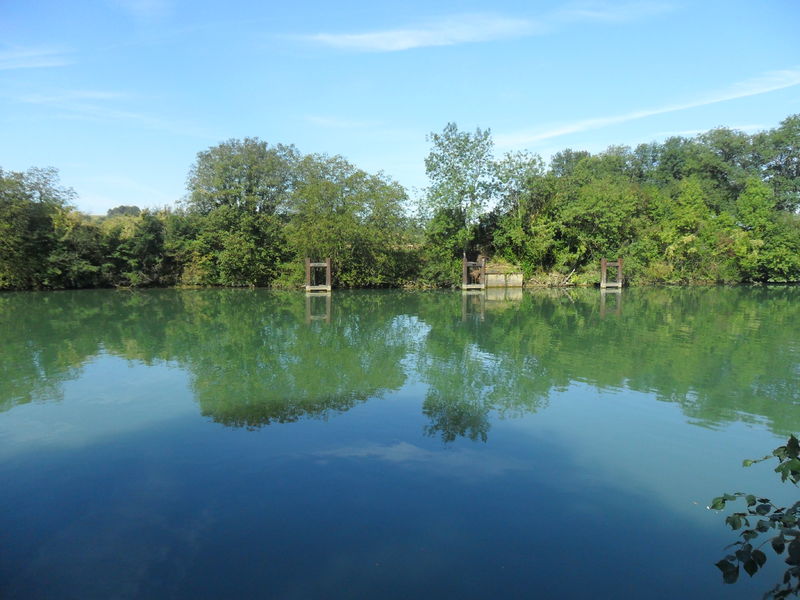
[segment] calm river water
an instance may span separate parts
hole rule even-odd
[[[782,575],[782,560],[769,552],[765,570],[734,585],[723,585],[716,563],[737,535],[724,527],[725,514],[706,509],[713,496],[741,490],[788,502],[800,495],[791,484],[781,484],[768,463],[744,469],[741,460],[765,455],[800,428],[800,288],[625,289],[621,294],[587,290],[471,295],[449,292],[334,292],[330,298],[258,290],[98,291],[1,294],[0,309],[0,598],[57,598],[758,598]]]

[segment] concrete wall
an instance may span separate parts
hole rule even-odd
[[[486,293],[485,291],[486,301],[490,304],[494,302],[503,303],[510,301],[518,301],[522,299],[523,291],[520,287],[497,287],[495,288],[487,288]]]
[[[523,287],[523,277],[521,273],[487,273],[486,278],[486,287]]]

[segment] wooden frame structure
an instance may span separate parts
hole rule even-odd
[[[462,322],[466,322],[470,318],[477,318],[481,321],[485,321],[486,299],[486,294],[481,290],[469,290],[462,293]],[[477,310],[474,309],[477,302]]]
[[[623,258],[618,258],[614,261],[610,261],[605,258],[601,258],[601,278],[600,285],[601,289],[610,288],[622,288],[624,283],[623,274]],[[616,267],[616,280],[610,281],[608,280],[607,275],[608,267]]]
[[[305,261],[305,281],[306,279],[305,290],[307,293],[320,292],[330,292],[332,288],[331,283],[331,258],[326,258],[324,262],[311,262],[310,258],[306,256]],[[316,285],[312,284],[312,270],[316,268],[325,268],[325,285]]]
[[[622,292],[621,288],[612,288],[610,289],[601,289],[600,294],[600,318],[604,319],[608,314],[612,313],[617,316],[622,315]],[[610,295],[615,297],[615,305],[613,311],[609,311],[606,304],[607,298]]]
[[[322,321],[326,323],[331,323],[331,304],[332,306],[331,297],[332,295],[328,293],[306,293],[306,323],[310,323],[314,321]],[[323,299],[325,303],[325,313],[314,313],[314,304]]]
[[[486,288],[486,262],[484,258],[478,261],[468,261],[465,252],[462,261],[462,290],[482,290]],[[479,283],[470,283],[470,267],[480,267]]]

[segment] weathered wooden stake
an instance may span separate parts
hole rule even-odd
[[[331,259],[327,257],[325,263],[326,275],[326,286],[328,287],[328,291],[330,291],[332,283],[332,276]]]

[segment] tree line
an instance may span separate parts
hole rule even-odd
[[[800,280],[800,117],[793,115],[773,129],[751,134],[720,127],[694,137],[677,137],[634,147],[612,146],[597,154],[567,149],[554,155],[547,166],[539,155],[520,152],[495,157],[490,130],[460,131],[454,122],[427,138],[432,147],[424,162],[430,183],[422,197],[412,202],[403,186],[381,173],[371,175],[338,156],[300,153],[293,145],[271,145],[257,138],[231,139],[199,153],[187,177],[187,195],[176,206],[153,210],[121,205],[102,217],[85,215],[74,209],[75,192],[60,185],[57,170],[33,168],[25,172],[0,171],[0,289],[51,289],[127,286],[267,286],[290,289],[303,283],[303,257],[332,258],[336,287],[443,287],[458,284],[463,253],[518,265],[531,283],[596,283],[600,257],[625,256],[627,280],[639,283],[688,283],[779,282]]]

